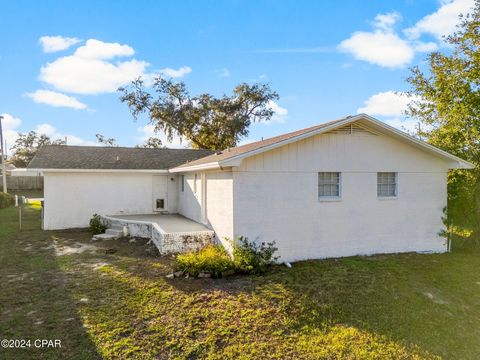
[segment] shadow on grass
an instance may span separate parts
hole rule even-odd
[[[187,296],[202,297],[204,306],[208,307],[208,301],[218,302],[221,297],[252,300],[247,302],[250,309],[264,311],[264,315],[284,320],[266,321],[283,336],[300,335],[308,339],[308,348],[319,350],[327,345],[324,334],[338,334],[334,336],[348,336],[343,340],[338,340],[340,345],[356,354],[352,347],[369,349],[371,355],[384,356],[412,356],[475,359],[480,353],[480,325],[480,277],[476,269],[480,266],[480,257],[474,255],[456,254],[429,255],[411,254],[370,256],[334,260],[297,262],[292,269],[277,267],[263,276],[243,277],[215,280],[170,280],[169,284]],[[249,326],[231,320],[239,326]],[[394,349],[393,353],[387,352],[389,347]],[[370,344],[361,344],[362,339]],[[233,316],[243,317],[238,313]],[[243,306],[240,300],[239,309]],[[315,341],[319,347],[315,349]]]
[[[73,358],[84,359],[97,359],[101,358],[94,344],[90,339],[77,312],[77,304],[71,297],[68,289],[69,275],[62,270],[59,258],[55,255],[50,234],[34,229],[40,225],[38,218],[38,211],[27,211],[24,231],[0,236],[0,276],[3,281],[0,293],[0,332],[2,339],[20,339],[31,340],[31,346],[23,349],[8,348],[0,350],[2,359],[36,359],[40,358],[57,359]],[[61,348],[35,348],[35,339],[61,340]],[[4,226],[8,226],[7,221],[8,215],[0,210],[0,216]]]
[[[1,242],[2,275],[6,276],[14,270],[27,278],[40,275],[40,280],[31,283],[13,282],[6,294],[0,293],[0,302],[8,315],[2,319],[1,331],[12,329],[29,334],[62,335],[71,352],[62,355],[85,351],[83,358],[98,358],[95,344],[105,358],[206,358],[430,358],[435,357],[475,359],[480,352],[480,277],[477,270],[480,266],[480,256],[459,254],[429,255],[409,254],[363,258],[357,257],[338,260],[308,261],[295,263],[292,269],[277,266],[263,276],[235,276],[224,279],[166,279],[165,275],[171,272],[172,257],[156,257],[145,253],[145,242],[140,240],[132,243],[125,240],[92,243],[87,231],[74,231],[27,233],[12,237],[21,246],[14,248]],[[50,245],[54,239],[60,249],[77,249],[85,245],[95,246],[97,250],[56,257],[51,250],[42,250],[43,244]],[[28,258],[22,259],[23,249],[33,242],[32,235],[39,247],[27,252]],[[34,322],[24,315],[31,310],[41,309]],[[36,329],[35,321],[48,321],[50,327]],[[29,301],[15,305],[16,293]],[[105,249],[116,249],[114,254],[105,254]],[[60,352],[51,351],[52,356],[59,356]]]

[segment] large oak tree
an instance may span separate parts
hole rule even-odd
[[[220,150],[236,146],[240,139],[248,134],[250,125],[254,122],[270,120],[273,114],[271,102],[279,98],[277,93],[271,90],[267,84],[241,84],[235,87],[231,96],[226,95],[218,97],[205,93],[191,97],[184,82],[177,82],[159,77],[153,81],[152,91],[148,90],[141,79],[134,80],[129,87],[119,89],[122,93],[120,100],[127,104],[134,118],[145,112],[148,116],[150,123],[154,125],[157,132],[165,132],[169,141],[175,136],[179,136],[188,140],[194,148]]]

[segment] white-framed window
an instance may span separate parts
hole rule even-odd
[[[341,184],[341,176],[340,172],[318,172],[318,195],[319,199],[335,199],[340,198]]]
[[[194,176],[194,183],[193,181],[194,192],[196,195],[197,191],[197,173],[195,173]]]
[[[393,172],[377,172],[377,197],[397,197],[397,173]]]
[[[181,175],[181,192],[184,192],[185,188],[185,175]]]

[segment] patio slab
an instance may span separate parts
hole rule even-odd
[[[167,233],[185,232],[208,231],[212,230],[202,224],[198,223],[183,216],[176,214],[141,214],[139,215],[109,215],[110,217],[124,220],[129,221],[139,221],[153,223],[157,224],[163,231]]]

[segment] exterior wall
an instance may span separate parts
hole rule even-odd
[[[178,210],[180,214],[197,222],[201,222],[201,178],[200,173],[185,173],[184,176],[184,191],[182,191],[181,184],[181,175],[179,175],[179,188],[178,197],[179,201]]]
[[[446,176],[448,164],[435,157],[397,140],[381,135],[367,135],[323,134],[246,159],[233,173],[234,235],[246,235],[251,240],[271,242],[275,240],[282,262],[314,258],[337,257],[364,254],[418,251],[430,251],[441,252],[446,250],[445,240],[437,235],[442,228],[442,210],[446,203]],[[341,171],[341,198],[337,201],[318,201],[318,175],[320,171]],[[377,174],[381,171],[397,172],[398,194],[396,198],[386,200],[377,198]]]
[[[45,200],[44,223],[44,229],[49,230],[88,226],[91,217],[95,212],[104,215],[133,214],[148,214],[153,213],[153,175],[149,173],[114,173],[60,172],[56,173],[46,172],[44,176],[44,194]],[[178,210],[178,193],[177,189],[178,181],[176,175],[168,174],[168,212],[175,214]]]
[[[208,172],[204,173],[206,181],[205,188],[205,219],[202,219],[202,192],[201,173],[197,173],[196,192],[195,191],[195,173],[185,173],[185,184],[183,193],[181,190],[181,184],[178,185],[180,189],[179,196],[179,213],[197,222],[204,222],[208,226],[214,230],[217,240],[221,242],[228,247],[228,243],[225,238],[233,238],[233,177],[232,172],[226,171],[221,172]],[[179,183],[180,183],[182,177],[179,177]]]
[[[211,172],[206,174],[207,183],[206,184],[206,215],[208,224],[215,232],[217,240],[220,241],[228,250],[230,245],[226,238],[233,239],[233,224],[234,220],[233,207],[233,176],[232,172]]]

